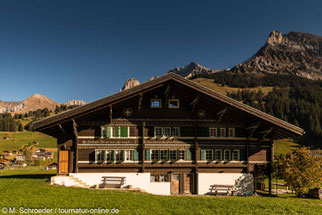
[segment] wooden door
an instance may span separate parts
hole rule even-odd
[[[187,194],[193,193],[193,174],[188,174],[184,176],[184,193]]]
[[[171,182],[171,194],[179,194],[180,190],[179,187],[180,189],[180,175],[176,174],[177,175],[172,175]]]
[[[68,150],[61,150],[59,156],[59,174],[68,174]]]

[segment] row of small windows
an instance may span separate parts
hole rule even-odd
[[[220,161],[241,161],[246,159],[245,156],[245,151],[241,149],[204,149],[200,151],[200,160],[203,161],[215,161],[213,160]]]
[[[151,150],[147,149],[146,152],[146,158],[144,158],[148,161],[152,160],[153,161],[158,161],[163,160],[161,161],[166,161],[171,160],[169,161],[184,160],[191,160],[191,155],[190,150]]]
[[[180,107],[180,104],[179,99],[168,99],[168,108],[172,109],[176,109]],[[160,99],[151,99],[151,108],[162,108],[162,100]]]
[[[243,149],[200,149],[200,160],[203,161],[240,161],[245,160],[245,153]],[[111,162],[138,161],[138,150],[95,150],[95,161],[99,163],[100,162]],[[189,149],[185,150],[154,150],[146,149],[146,161],[173,161],[182,160],[191,161],[191,153]]]
[[[101,137],[113,137],[122,138],[126,138],[130,136],[130,131],[129,127],[125,126],[120,126],[112,127],[106,126],[108,127],[102,127],[101,130]]]
[[[124,126],[114,126],[116,127],[104,126],[106,127],[101,127],[101,137],[104,138],[106,137],[111,138],[125,138],[130,137],[130,127]],[[154,136],[157,137],[179,137],[181,136],[180,127],[154,127]],[[209,137],[235,137],[235,128],[224,128],[210,127],[209,130]],[[190,134],[191,137],[194,134]]]
[[[95,153],[95,161],[98,162],[112,162],[117,161],[115,162],[132,161],[138,161],[138,151],[136,150],[96,150]]]

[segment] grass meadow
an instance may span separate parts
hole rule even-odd
[[[8,208],[15,207],[17,211],[21,207],[35,209],[44,208],[53,209],[57,208],[72,209],[78,208],[89,209],[103,208],[104,209],[118,209],[120,214],[222,214],[318,214],[322,214],[321,200],[307,200],[294,198],[293,196],[277,197],[224,197],[202,196],[162,196],[146,194],[132,191],[115,191],[65,187],[50,185],[49,178],[55,174],[55,172],[36,169],[29,169],[27,170],[3,170],[0,174],[0,191],[1,195],[0,204],[0,209],[4,207]]]

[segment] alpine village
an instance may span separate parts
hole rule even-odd
[[[217,196],[225,196],[229,200],[241,198],[237,196],[294,196],[311,199],[321,207],[321,202],[322,194],[321,184],[322,174],[321,166],[322,156],[320,149],[322,145],[321,115],[322,111],[322,36],[305,33],[291,32],[286,34],[276,31],[272,31],[263,47],[248,60],[229,69],[210,69],[193,62],[181,68],[177,67],[160,77],[153,77],[143,83],[133,78],[127,80],[121,91],[90,103],[78,100],[72,100],[62,105],[42,95],[36,94],[23,101],[12,102],[0,101],[0,180],[9,180],[6,171],[18,171],[22,169],[40,169],[47,180],[43,186],[53,189],[64,187],[73,187],[77,190],[95,190],[107,192],[123,191],[125,196],[134,194],[158,196]],[[299,175],[313,177],[303,182]]]

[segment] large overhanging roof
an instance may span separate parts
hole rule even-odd
[[[91,112],[103,107],[106,107],[116,101],[154,88],[170,80],[177,82],[193,89],[207,95],[224,103],[230,106],[238,109],[244,112],[252,115],[258,119],[274,125],[274,127],[282,129],[291,135],[288,137],[294,136],[303,135],[304,130],[296,126],[249,106],[242,103],[229,97],[193,82],[173,73],[169,73],[165,75],[129,89],[87,104],[83,106],[75,108],[71,110],[58,114],[48,118],[37,121],[33,123],[33,129],[39,131],[60,123],[73,119],[80,115],[86,114],[87,112]]]

